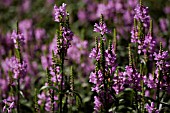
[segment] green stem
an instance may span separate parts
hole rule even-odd
[[[160,99],[159,97],[160,89],[161,76],[161,72],[160,70],[159,75],[158,82],[156,96],[157,94],[157,109],[159,109]]]
[[[18,83],[17,88],[18,90],[17,95],[18,99],[17,104],[17,113],[20,113],[20,78],[18,78],[17,81]]]
[[[63,92],[63,88],[64,74],[64,52],[62,50],[61,57],[62,60],[61,65],[61,77],[62,75],[60,86],[60,92],[61,90],[60,99],[60,113],[63,113],[62,106]]]
[[[104,43],[102,39],[101,40],[100,45],[101,43],[100,47],[101,45],[101,53],[102,57],[101,58],[102,72],[104,79],[103,84],[104,82],[104,92],[105,106],[104,104],[105,113],[108,113],[108,108],[109,110],[108,105],[107,92],[108,91],[107,86],[107,82],[108,84],[107,78],[105,72],[105,54]],[[104,37],[102,36],[101,36],[102,38]]]

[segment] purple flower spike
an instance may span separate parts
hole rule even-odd
[[[17,40],[18,41],[20,45],[21,43],[23,46],[24,42],[24,35],[22,33],[16,34],[18,33],[14,30],[11,36],[12,41],[13,40],[15,47],[16,48],[18,48]]]
[[[66,42],[72,41],[73,39],[73,35],[74,35],[72,31],[70,29],[63,27],[63,34],[62,34],[65,39]]]
[[[95,48],[94,47],[89,55],[90,58],[95,58],[98,62],[100,60],[101,54],[100,49],[97,54],[97,49]]]
[[[95,103],[94,109],[95,111],[99,111],[101,108],[102,104],[97,96],[94,96],[94,105]]]
[[[66,8],[66,4],[64,3],[61,5],[63,6],[57,7],[55,4],[54,9],[55,15],[54,13],[55,17],[55,21],[57,22],[61,22],[61,18],[64,20],[65,19],[67,15]]]
[[[14,77],[12,78],[17,79],[26,75],[27,69],[26,70],[27,66],[27,65],[25,61],[24,60],[21,64],[16,57],[12,57],[9,62],[10,62],[9,65],[10,63],[10,68],[11,68],[14,74]]]
[[[8,113],[12,113],[12,109],[15,109],[15,98],[13,96],[9,96],[8,98],[3,100],[2,102],[5,104],[2,111],[5,112],[7,111]]]
[[[89,79],[91,79],[88,81],[94,84],[97,84],[97,78],[95,73],[93,72],[91,72]]]
[[[131,42],[133,43],[137,43],[139,39],[138,32],[138,31],[134,26],[131,31]]]
[[[98,32],[102,35],[103,35],[110,32],[109,31],[107,28],[107,27],[105,23],[98,23],[100,24],[95,23],[94,28],[94,30],[92,31]]]
[[[148,104],[147,103],[145,107],[148,112],[149,113],[159,113],[159,109],[158,111],[155,107],[154,109],[154,104],[155,103],[151,102],[151,106]]]
[[[148,28],[149,26],[150,21],[150,17],[148,13],[148,7],[142,6],[141,5],[137,5],[137,7],[135,9],[135,14],[134,18],[141,21],[142,22],[144,27]]]

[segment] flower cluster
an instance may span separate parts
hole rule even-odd
[[[58,7],[55,5],[54,7],[54,11],[55,15],[54,13],[55,17],[55,21],[58,22],[62,22],[60,21],[65,20],[66,16],[68,15],[66,11],[66,4],[64,3],[63,2],[62,6]]]
[[[154,60],[156,61],[156,65],[159,70],[165,70],[170,67],[170,65],[167,61],[166,63],[166,59],[168,59],[168,51],[164,51],[160,50],[159,53],[156,53],[155,51],[154,56],[155,57]]]
[[[10,64],[9,62],[10,67],[14,74],[13,78],[16,79],[20,78],[25,76],[27,72],[27,63],[25,61],[19,62],[19,60],[15,57],[13,57],[9,60]]]
[[[150,17],[148,13],[148,7],[146,7],[142,5],[140,5],[138,4],[135,9],[135,14],[134,18],[140,21],[141,23],[142,21],[143,26],[147,28],[148,26],[149,28],[150,18]]]
[[[13,41],[16,49],[17,48],[19,47],[19,44],[23,45],[24,43],[24,37],[22,33],[20,33],[16,34],[18,33],[14,30],[11,36],[11,38]]]
[[[131,42],[133,43],[137,43],[139,39],[139,35],[138,30],[136,27],[133,27],[131,31]]]
[[[94,110],[97,112],[99,112],[102,107],[102,101],[101,103],[99,97],[95,96],[94,97]]]
[[[63,29],[62,37],[63,35],[63,41],[62,39],[63,43],[63,48],[64,46],[66,50],[67,49],[70,47],[71,43],[72,39],[73,41],[73,36],[74,34],[73,33],[69,28],[63,27],[62,31]]]
[[[138,23],[142,22],[143,26],[137,25],[134,24],[134,25],[131,31],[131,42],[137,44],[138,48],[138,54],[150,55],[148,56],[153,57],[153,54],[155,50],[156,41],[154,39],[152,35],[152,22],[149,15],[147,10],[149,9],[141,5],[137,5],[136,9],[134,10],[136,11],[135,14],[134,18],[137,20],[135,20],[136,24],[138,21]],[[142,29],[145,29],[142,27],[149,28],[150,28],[150,32],[149,30],[147,34],[142,34]]]
[[[152,112],[156,113],[159,113],[160,111],[154,107],[154,102],[151,102],[151,105],[150,105],[147,103],[145,107],[148,112],[149,113],[154,113]]]
[[[100,60],[101,54],[100,49],[96,48],[93,48],[90,54],[89,55],[90,58],[93,58],[97,60],[98,62]],[[98,50],[98,51],[97,52],[97,50]]]
[[[109,33],[109,29],[108,31],[106,24],[102,22],[98,23],[100,24],[95,23],[94,28],[94,30],[92,31],[98,32],[102,35],[107,34],[105,33]]]
[[[160,89],[165,89],[169,92],[168,93],[170,92],[169,88],[170,86],[169,79],[170,81],[169,73],[168,75],[170,68],[169,70],[170,65],[169,61],[168,63],[167,60],[169,57],[168,55],[168,51],[164,51],[160,50],[159,53],[156,53],[155,51],[154,56],[155,58],[154,59],[156,62],[156,66],[155,75],[158,80],[157,79],[157,84],[159,84]]]
[[[138,54],[144,53],[145,54],[150,53],[148,54],[152,57],[155,50],[154,50],[156,43],[153,39],[153,38],[149,32],[145,37],[144,41],[143,41],[139,39],[138,42]]]
[[[141,91],[141,86],[140,82],[142,79],[141,75],[140,75],[134,67],[130,66],[126,66],[125,69],[125,71],[123,72],[119,72],[119,73],[117,76],[116,73],[113,79],[114,83],[113,87],[117,94],[124,90],[126,88],[131,88],[136,90],[137,91]]]
[[[100,92],[102,87],[103,87],[103,83],[101,82],[105,79],[104,78],[102,74],[101,70],[99,70],[99,71],[95,73],[93,72],[92,71],[89,78],[89,82],[93,83],[93,84],[96,86],[92,87],[92,91],[94,91],[98,93]]]
[[[54,48],[55,54],[61,54],[61,52],[64,52],[66,54],[69,47],[70,47],[71,43],[71,42],[73,39],[73,35],[74,35],[72,31],[70,30],[68,20],[69,22],[68,17],[66,20],[66,18],[69,14],[66,13],[66,4],[63,3],[61,7],[60,5],[59,9],[55,4],[54,8],[55,14],[55,21],[62,23],[61,25],[60,23],[60,28],[59,28],[60,30],[57,37],[57,45],[55,50]]]
[[[111,48],[105,51],[106,67],[108,67],[109,70],[107,71],[110,71],[111,76],[115,71],[117,66],[116,61],[116,55],[114,51],[114,47],[115,46],[111,45]]]
[[[58,65],[54,70],[51,66],[49,70],[50,70],[50,74],[51,78],[50,76],[52,82],[54,83],[52,84],[58,84],[62,81],[61,80],[60,67]]]
[[[15,98],[12,96],[8,96],[8,98],[3,100],[4,105],[5,104],[2,111],[5,112],[7,111],[8,113],[12,113],[12,111],[15,107]]]
[[[112,89],[113,91],[112,85],[114,84],[110,83],[109,87],[108,84],[111,81],[109,81],[112,77],[116,69],[116,55],[114,51],[114,47],[111,42],[107,50],[105,50],[104,45],[103,39],[100,39],[100,43],[98,43],[98,39],[96,39],[96,47],[92,49],[92,50],[89,56],[90,58],[94,58],[96,62],[96,70],[90,73],[89,80],[89,82],[93,83],[94,86],[93,86],[91,90],[94,92],[98,93],[96,94],[98,95],[94,96],[94,108],[95,112],[108,112],[109,107],[109,104],[113,102],[113,97],[111,93]],[[94,31],[99,32],[100,32],[102,37],[100,38],[103,38],[103,35],[108,32],[106,25],[102,26],[98,26],[96,23],[94,27]],[[99,44],[100,46],[100,47],[98,46]],[[101,24],[103,23],[102,21]]]
[[[151,89],[156,89],[157,87],[158,82],[158,78],[156,76],[155,80],[153,74],[149,73],[149,76],[148,77],[146,76],[143,77],[144,83],[144,85],[145,83],[147,87]]]
[[[45,106],[45,110],[47,111],[51,111],[53,105],[51,104],[54,104],[55,108],[53,109],[57,110],[58,108],[56,101],[58,100],[58,97],[56,96],[54,96],[54,101],[56,102],[52,103],[50,93],[48,92],[43,92],[40,94],[38,94],[38,104],[41,106]]]

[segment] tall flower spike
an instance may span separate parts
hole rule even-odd
[[[141,22],[142,22],[142,23],[145,28],[148,28],[149,27],[150,17],[148,11],[148,7],[146,7],[142,5],[140,5],[138,4],[135,9],[135,14],[134,18]]]
[[[99,33],[103,36],[104,34],[109,33],[109,31],[106,25],[103,20],[103,16],[101,16],[101,20],[99,24],[95,23],[94,28],[95,29],[92,31],[97,32]],[[103,37],[102,37],[102,38],[103,38]]]
[[[24,35],[23,34],[18,32],[17,30],[17,33],[14,29],[11,36],[11,38],[13,41],[16,49],[20,48],[18,47],[21,46],[24,44]]]
[[[10,69],[11,67],[12,71],[14,74],[13,78],[16,79],[20,78],[25,76],[27,72],[26,67],[27,69],[27,65],[25,61],[20,62],[16,57],[13,57],[9,60],[10,64],[9,62],[10,65]]]
[[[66,18],[67,14],[66,9],[66,4],[64,3],[61,5],[63,6],[57,7],[55,4],[54,9],[54,13],[55,13],[54,15],[55,17],[54,16],[55,20],[53,21],[59,22],[63,22]]]
[[[137,43],[139,38],[139,33],[137,27],[137,22],[135,18],[134,19],[134,25],[131,31],[131,42],[133,43]]]

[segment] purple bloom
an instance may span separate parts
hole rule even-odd
[[[13,41],[15,46],[15,48],[18,48],[18,43],[22,45],[24,44],[24,38],[22,33],[17,34],[15,30],[13,32],[11,36],[11,38]],[[17,42],[18,42],[18,43]]]
[[[15,98],[12,96],[8,96],[8,98],[3,100],[4,105],[5,104],[3,108],[3,112],[9,111],[7,112],[10,113],[11,113],[13,108],[14,110],[15,108]]]
[[[71,42],[73,39],[73,34],[74,36],[73,32],[68,28],[64,27],[62,29],[63,33],[62,31],[62,37],[61,38],[57,37],[58,38],[59,38],[57,41],[59,40],[59,43],[55,44],[57,42],[52,43],[53,48],[51,49],[55,51],[54,52],[56,55],[62,52],[67,53],[68,48],[71,46]]]
[[[94,47],[89,55],[90,58],[95,58],[98,62],[100,59],[101,55],[100,48],[97,53],[97,49],[95,48]]]
[[[151,33],[148,33],[148,35],[146,35],[144,40],[142,43],[139,39],[138,41],[139,45],[138,46],[138,52],[140,55],[142,51],[144,54],[147,54],[147,51],[151,57],[152,57],[155,50],[156,41],[154,41],[152,35],[151,37]]]
[[[111,46],[110,50],[106,50],[105,53],[106,67],[107,68],[111,69],[110,70],[110,74],[112,75],[116,69],[117,64],[116,63],[116,54],[114,52],[114,47],[112,44],[112,48]]]
[[[139,39],[138,32],[137,28],[133,27],[133,29],[131,31],[131,42],[133,43],[137,43]]]
[[[90,82],[94,84],[97,84],[97,78],[95,73],[93,72],[90,73],[89,82]]]
[[[131,42],[133,43],[137,43],[138,45],[138,54],[145,54],[149,53],[149,56],[152,57],[155,50],[156,42],[153,38],[150,32],[147,34],[143,40],[138,36],[138,31],[137,27],[135,28],[134,26],[131,32]]]
[[[51,67],[49,68],[51,77],[51,81],[54,83],[59,83],[61,80],[60,67],[58,66],[54,69]],[[56,73],[55,74],[55,72],[56,72]]]
[[[170,63],[166,61],[168,58],[168,51],[159,50],[159,53],[156,53],[155,51],[154,56],[155,58],[153,59],[157,62],[156,63],[155,75],[157,79],[160,78],[161,80],[159,84],[160,84],[160,89],[166,89],[168,92],[169,81],[169,77],[168,79],[169,74],[168,74],[170,70],[169,67],[170,69]],[[161,71],[161,75],[160,74]],[[161,76],[161,78],[159,77]]]
[[[97,112],[99,112],[102,106],[102,104],[97,96],[94,96],[94,110]]]
[[[140,5],[138,4],[135,9],[135,14],[134,18],[142,22],[144,27],[148,28],[149,26],[150,21],[150,17],[148,13],[148,7],[146,7],[142,5]]]
[[[38,94],[38,100],[39,98],[38,103],[40,105],[41,105],[45,102],[46,98],[46,96],[44,92],[40,93],[42,94]]]
[[[73,35],[74,35],[72,31],[70,29],[63,27],[63,35],[62,33],[64,40],[64,42],[65,44],[73,40]]]
[[[16,57],[13,57],[9,60],[10,64],[9,62],[10,66],[10,68],[11,68],[14,74],[13,78],[17,79],[21,77],[24,77],[26,75],[27,69],[26,70],[27,66],[27,65],[25,61],[24,60],[21,64]]]
[[[57,22],[61,22],[61,18],[63,20],[65,20],[66,16],[68,15],[66,11],[66,4],[64,3],[63,2],[62,6],[58,7],[56,5],[54,6],[55,18],[56,23]]]
[[[132,66],[127,66],[126,65],[125,70],[124,72],[119,72],[119,75],[114,77],[113,80],[115,83],[113,86],[113,87],[116,91],[117,93],[121,91],[126,88],[132,88],[140,91],[141,89],[140,81],[142,80],[141,76],[134,67],[133,69]]]
[[[154,102],[151,102],[151,106],[148,104],[147,103],[145,107],[148,112],[149,113],[159,113],[159,109],[158,111],[154,106]]]
[[[109,33],[109,29],[108,31],[107,27],[105,23],[101,23],[101,21],[99,24],[95,23],[94,28],[94,30],[92,31],[98,32],[102,35],[107,34],[105,33]]]
[[[158,55],[155,51],[154,56],[155,58],[154,59],[156,62],[156,64],[160,71],[161,70],[165,69],[169,67],[170,67],[170,65],[167,61],[166,63],[166,59],[168,58],[168,51],[161,51],[163,52],[159,51]]]
[[[155,80],[152,74],[150,72],[148,79],[147,76],[144,76],[143,78],[144,82],[147,86],[148,88],[155,89],[157,87],[158,79],[156,78]]]
[[[0,77],[0,89],[3,91],[7,91],[8,87],[8,83],[5,79],[1,79]]]
[[[45,110],[47,111],[51,111],[52,107],[52,104],[51,97],[49,92],[43,92],[40,94],[38,94],[38,104],[41,106],[45,106]],[[54,96],[54,106],[55,108],[53,109],[57,110],[58,109],[57,105],[58,106],[56,102],[58,99],[58,97],[56,96]]]
[[[92,72],[91,73],[89,78],[89,82],[93,83],[94,85],[94,87],[92,87],[92,91],[96,91],[98,94],[103,86],[102,82],[104,78],[101,70],[98,70],[96,73]]]
[[[0,1],[0,3],[3,5],[1,6],[9,7],[13,1],[14,0],[4,0]]]

